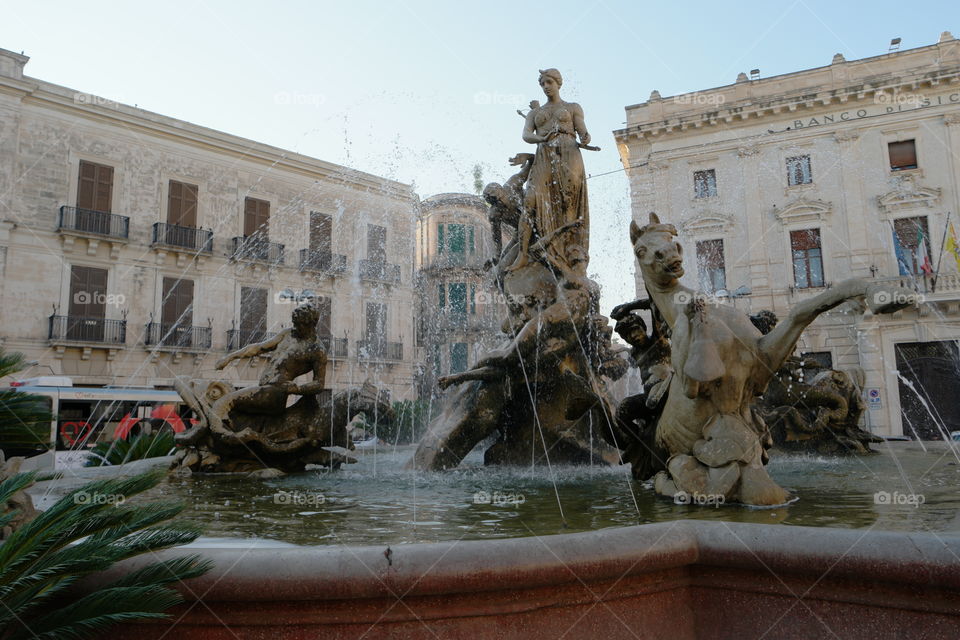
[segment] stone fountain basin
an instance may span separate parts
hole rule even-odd
[[[124,625],[111,634],[112,640],[158,638],[248,639],[445,638],[659,638],[678,640],[701,638],[956,638],[960,629],[960,537],[923,533],[885,532],[688,520],[667,522],[589,532],[536,537],[409,544],[393,546],[253,547],[193,548],[216,562],[212,572],[179,587],[187,602],[174,610],[171,621]],[[157,558],[133,560],[76,585],[81,593]],[[163,559],[192,552],[182,548],[159,554]]]

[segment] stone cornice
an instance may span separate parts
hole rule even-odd
[[[732,216],[719,213],[702,213],[688,219],[680,222],[679,228],[680,232],[684,235],[695,237],[702,237],[708,235],[722,235],[732,231],[734,224]]]
[[[647,139],[689,130],[738,123],[748,120],[766,118],[781,114],[793,114],[810,112],[827,106],[856,103],[870,97],[872,106],[878,95],[887,95],[903,90],[915,91],[923,87],[938,88],[953,86],[960,87],[960,66],[953,66],[933,73],[927,68],[908,75],[880,78],[872,82],[868,78],[851,79],[849,85],[841,88],[829,89],[819,86],[804,87],[788,94],[758,97],[754,96],[734,102],[717,105],[706,109],[702,108],[673,113],[663,120],[632,125],[613,131],[617,143],[625,143],[632,139]],[[663,103],[669,102],[670,98],[664,98]]]
[[[20,95],[25,106],[31,105],[114,126],[119,126],[132,132],[146,134],[183,144],[199,147],[222,155],[264,164],[315,179],[321,177],[327,180],[371,192],[403,199],[415,198],[412,186],[378,176],[191,123],[111,101],[78,101],[75,96],[87,94],[32,78],[26,78],[22,81],[0,76],[0,93]]]

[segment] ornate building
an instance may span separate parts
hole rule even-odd
[[[420,299],[418,343],[422,349],[424,365],[421,382],[421,396],[426,398],[437,394],[436,377],[464,371],[472,366],[499,330],[505,311],[496,288],[489,281],[483,265],[494,257],[487,204],[480,196],[461,193],[434,195],[422,201],[417,226],[416,261]]]
[[[417,198],[411,186],[93,96],[22,75],[27,57],[0,49],[0,343],[40,363],[24,375],[57,374],[71,376],[77,385],[143,385],[168,388],[174,375],[222,376],[238,384],[255,383],[263,363],[255,359],[215,373],[214,364],[226,351],[262,339],[290,323],[290,313],[299,300],[316,297],[321,308],[320,331],[329,345],[328,383],[334,390],[368,380],[388,387],[396,399],[415,396],[413,252]]]
[[[960,230],[960,42],[945,32],[937,44],[853,61],[837,54],[830,65],[767,78],[740,74],[734,84],[672,97],[653,92],[647,102],[626,107],[627,127],[614,132],[630,181],[633,215],[641,224],[650,210],[676,225],[687,254],[697,256],[697,269],[689,269],[683,283],[714,294],[751,313],[768,308],[781,316],[794,304],[848,277],[899,280],[921,294],[921,303],[891,316],[860,315],[847,305],[819,319],[803,336],[800,351],[853,374],[862,383],[869,408],[867,426],[876,433],[940,439],[945,431],[960,429],[960,360],[956,341],[960,338],[960,276],[957,259],[949,250],[949,223]],[[638,294],[644,289],[638,273]]]

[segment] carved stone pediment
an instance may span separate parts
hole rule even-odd
[[[877,197],[878,204],[882,211],[889,213],[906,209],[927,207],[933,207],[939,203],[941,193],[941,189],[923,186],[918,183],[914,175],[905,175],[894,178],[894,189],[887,193]]]
[[[799,197],[783,207],[774,207],[773,212],[777,219],[785,226],[805,223],[826,221],[832,212],[832,204],[821,200],[815,200]]]
[[[732,230],[733,226],[733,220],[731,216],[718,213],[702,213],[680,223],[680,231],[685,235],[696,237],[701,237],[706,235],[723,234]]]

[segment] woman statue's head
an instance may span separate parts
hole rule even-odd
[[[539,83],[547,97],[550,98],[558,94],[563,82],[560,72],[554,68],[544,70],[540,70]]]

